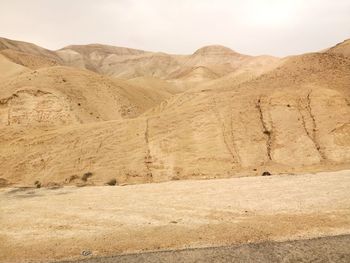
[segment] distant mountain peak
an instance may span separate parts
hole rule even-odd
[[[194,52],[194,55],[200,55],[217,54],[236,54],[238,53],[229,48],[221,45],[209,45],[201,48]]]
[[[109,45],[97,44],[89,44],[85,45],[70,45],[65,47],[59,50],[72,50],[84,53],[84,54],[88,54],[97,51],[105,53],[120,55],[136,55],[145,53],[149,53],[148,52],[141,50],[131,48],[114,46]]]

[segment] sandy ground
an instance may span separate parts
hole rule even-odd
[[[341,236],[335,236],[303,240],[280,242],[264,242],[256,244],[249,244],[226,247],[218,247],[169,251],[133,254],[110,257],[97,257],[76,261],[66,261],[60,263],[140,263],[144,262],[153,263],[169,262],[180,263],[208,263],[217,262],[224,263],[239,262],[254,263],[287,262],[329,262],[346,263],[350,262],[350,235],[343,235]]]
[[[87,187],[82,188],[70,187],[55,189],[24,189],[4,188],[0,190],[0,262],[43,262],[59,260],[73,260],[95,256],[105,256],[150,251],[234,245],[267,241],[280,241],[346,234],[350,234],[350,171],[301,175],[288,175],[265,177],[254,177],[199,181],[176,181],[164,183],[143,185]]]

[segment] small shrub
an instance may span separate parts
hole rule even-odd
[[[81,180],[85,182],[91,177],[92,177],[93,174],[91,172],[87,172],[82,176]]]
[[[116,185],[117,183],[116,179],[112,179],[110,180],[105,184],[112,186]]]
[[[39,181],[35,181],[34,184],[36,187],[37,188],[41,188],[41,183]]]
[[[267,130],[266,129],[263,133],[267,135],[270,135],[271,132]]]
[[[271,176],[271,173],[267,171],[264,171],[262,174],[262,176]]]
[[[68,183],[70,183],[75,180],[79,178],[77,175],[74,175],[70,176],[67,180]]]

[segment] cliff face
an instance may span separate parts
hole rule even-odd
[[[0,156],[1,178],[7,183],[31,185],[37,180],[44,184],[57,183],[61,184],[78,183],[104,184],[109,178],[116,178],[118,183],[142,183],[193,178],[197,179],[252,175],[259,175],[266,170],[275,173],[287,173],[350,168],[350,58],[341,54],[326,52],[284,58],[274,66],[270,65],[263,70],[247,56],[250,64],[244,64],[244,70],[251,77],[242,79],[231,73],[213,71],[213,58],[208,65],[193,66],[193,70],[188,71],[189,63],[179,71],[179,77],[160,81],[155,79],[119,80],[78,69],[65,67],[49,67],[36,71],[21,73],[4,81],[0,101]],[[206,51],[196,52],[193,56],[219,55],[238,56],[232,50],[216,47]],[[86,181],[79,179],[88,171],[93,175]],[[187,88],[181,93],[178,88],[179,83]],[[129,50],[126,55],[136,56],[135,50]]]

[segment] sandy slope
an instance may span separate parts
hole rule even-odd
[[[32,185],[37,179],[44,185],[50,184],[85,183],[80,180],[84,173],[93,173],[87,184],[102,184],[114,177],[118,183],[142,183],[194,178],[217,178],[248,175],[259,175],[266,170],[274,173],[332,170],[350,167],[350,89],[350,58],[341,54],[329,52],[307,54],[280,59],[267,56],[254,57],[243,55],[222,46],[210,46],[202,48],[190,55],[181,56],[100,45],[71,46],[58,51],[61,55],[60,60],[71,65],[48,67],[4,78],[0,92],[0,163],[1,169],[0,178],[3,185],[10,184]],[[46,58],[58,54],[26,43],[15,42],[11,44],[6,40],[6,48]],[[133,79],[122,79],[94,73],[90,70],[113,76],[120,76]],[[347,46],[341,44],[335,47],[339,52]]]
[[[327,50],[326,52],[330,53],[334,53],[339,54],[346,56],[350,56],[350,39],[348,39]]]
[[[6,80],[2,84],[3,88],[0,92],[0,97],[3,101],[2,106],[3,113],[0,117],[0,123],[11,125],[20,124],[32,125],[37,124],[65,125],[72,124],[103,121],[134,117],[148,109],[155,106],[172,95],[167,91],[147,89],[141,86],[129,84],[123,80],[112,79],[105,76],[98,75],[89,71],[70,68],[62,67],[51,67],[29,72]]]
[[[43,261],[82,258],[82,251],[91,251],[93,256],[101,256],[146,251],[241,244],[271,240],[280,241],[350,233],[350,171],[332,173],[323,173],[310,175],[290,175],[266,177],[239,178],[201,181],[182,181],[142,185],[106,187],[88,187],[82,188],[68,187],[57,189],[1,189],[0,194],[0,251],[0,262],[14,262]]]
[[[8,49],[16,51],[25,53],[39,55],[37,56],[55,57],[55,56],[54,52],[38,46],[34,44],[26,42],[13,40],[8,39],[4,38],[0,38],[0,50],[4,50]]]
[[[304,57],[292,58],[282,66],[252,81],[220,90],[201,92],[185,92],[174,96],[134,119],[64,127],[48,132],[34,131],[25,126],[4,126],[0,132],[2,139],[0,153],[3,165],[7,167],[2,173],[2,177],[11,183],[32,185],[37,179],[44,184],[53,183],[63,184],[72,176],[80,177],[87,172],[94,173],[89,183],[102,184],[113,177],[120,183],[156,182],[179,179],[224,177],[261,174],[265,169],[273,173],[329,170],[349,167],[350,153],[350,111],[347,86],[350,81],[350,61],[342,57],[325,54],[311,54]],[[316,61],[321,61],[320,67],[312,66]]]
[[[6,79],[29,71],[29,69],[25,67],[18,64],[14,63],[7,58],[1,54],[0,55],[0,70],[1,74],[0,77],[0,81],[4,81]]]
[[[48,66],[52,66],[64,63],[54,52],[38,46],[34,44],[21,41],[17,41],[4,38],[0,38],[0,53],[4,55],[14,62],[21,65],[31,68],[38,68]]]
[[[9,49],[4,50],[0,51],[0,55],[1,54],[6,57],[10,60],[19,65],[22,65],[28,68],[32,69],[36,69],[54,66],[62,65],[64,63],[58,59],[41,55],[37,55],[29,53],[22,52]]]

